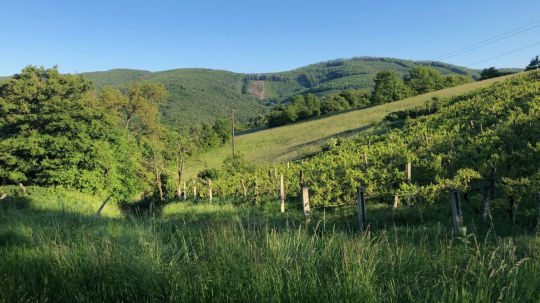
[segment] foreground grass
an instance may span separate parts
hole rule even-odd
[[[30,197],[6,199],[0,202],[0,296],[2,302],[30,302],[167,301],[228,301],[269,302],[292,301],[401,302],[538,302],[540,298],[540,242],[537,236],[518,233],[512,236],[501,237],[490,231],[480,237],[454,237],[443,224],[432,222],[415,226],[392,224],[361,234],[356,231],[353,209],[325,212],[317,211],[308,226],[292,204],[286,215],[277,214],[275,203],[267,203],[257,208],[232,204],[172,203],[163,208],[160,214],[137,217],[123,215],[114,204],[106,206],[108,216],[95,220],[91,210],[99,207],[99,200],[78,194],[61,194],[35,189]],[[77,208],[67,210],[57,206],[68,201]]]
[[[263,130],[238,136],[236,142],[236,150],[255,163],[273,163],[284,162],[300,158],[320,151],[325,141],[332,137],[354,134],[368,129],[376,123],[382,121],[385,116],[392,112],[416,108],[435,97],[454,97],[478,89],[486,87],[498,81],[502,81],[515,75],[507,76],[476,82],[432,92],[377,106],[361,110],[356,110],[344,113],[332,115],[317,119],[285,126]],[[193,177],[202,170],[220,166],[225,158],[231,154],[231,144],[226,145],[198,156],[189,161],[186,171],[187,178]]]

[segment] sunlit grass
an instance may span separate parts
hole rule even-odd
[[[229,201],[205,202],[176,202],[165,206],[159,214],[136,217],[117,215],[94,219],[93,210],[99,206],[99,199],[87,199],[87,195],[60,191],[58,200],[51,192],[34,189],[31,204],[15,206],[16,200],[4,201],[0,211],[0,302],[93,302],[220,301],[275,302],[279,301],[384,302],[538,302],[540,298],[540,242],[537,236],[517,231],[514,237],[500,237],[493,231],[478,236],[454,237],[446,223],[430,219],[430,213],[424,213],[422,225],[392,224],[391,218],[374,214],[392,211],[379,205],[369,208],[370,220],[387,220],[386,224],[373,224],[370,232],[360,233],[353,227],[357,221],[353,209],[328,211],[326,224],[322,223],[322,210],[316,210],[310,224],[306,225],[300,210],[290,207],[285,215],[279,213],[275,201],[266,201],[259,207],[233,205]],[[67,199],[79,206],[80,212],[59,207]]]

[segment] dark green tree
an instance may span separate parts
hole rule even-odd
[[[535,70],[540,69],[540,59],[538,55],[531,59],[531,60],[529,64],[526,68],[527,71],[531,70]]]
[[[133,194],[136,189],[135,172],[129,141],[114,119],[94,97],[92,83],[79,76],[60,74],[56,68],[48,69],[29,66],[9,80],[0,84],[0,175],[5,181],[45,186],[61,186],[95,193],[105,192],[126,195]]]
[[[371,97],[373,104],[380,104],[394,101],[399,100],[411,95],[410,90],[397,76],[396,72],[392,71],[380,71],[376,76],[374,81],[375,83],[374,89]]]

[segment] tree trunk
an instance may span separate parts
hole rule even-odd
[[[241,181],[241,185],[243,190],[243,196],[246,197],[247,197],[247,189],[246,187],[243,179],[239,180]]]
[[[256,207],[259,203],[259,195],[258,180],[259,179],[255,178],[254,183],[254,204]]]
[[[482,220],[484,224],[487,224],[487,220],[489,215],[489,207],[491,186],[490,185],[486,185],[483,190],[482,201],[481,212]]]
[[[517,203],[514,197],[512,195],[509,200],[510,210],[509,208],[509,213],[511,218],[512,224],[515,224],[516,220],[517,210]]]
[[[177,198],[180,199],[181,197],[182,191],[181,187],[183,175],[184,163],[184,154],[185,148],[180,145],[178,145],[178,155],[179,159],[177,169]]]
[[[398,196],[397,191],[394,195],[394,200],[392,208],[394,210],[396,210],[398,206],[399,202],[399,194]]]
[[[284,179],[283,175],[280,175],[280,209],[281,213],[284,213],[285,211],[285,194],[284,183]]]
[[[451,203],[452,215],[452,219],[454,231],[456,233],[462,233],[463,218],[462,216],[460,203],[459,198],[459,192],[455,189],[450,191],[451,197],[450,196]]]
[[[155,172],[156,182],[157,187],[159,192],[160,197],[160,201],[164,201],[164,194],[162,186],[161,174],[161,170],[160,170],[156,168]]]

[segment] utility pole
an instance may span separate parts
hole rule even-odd
[[[235,113],[234,109],[231,110],[231,114],[232,130],[231,128],[232,134],[232,153],[233,159],[235,156]]]

